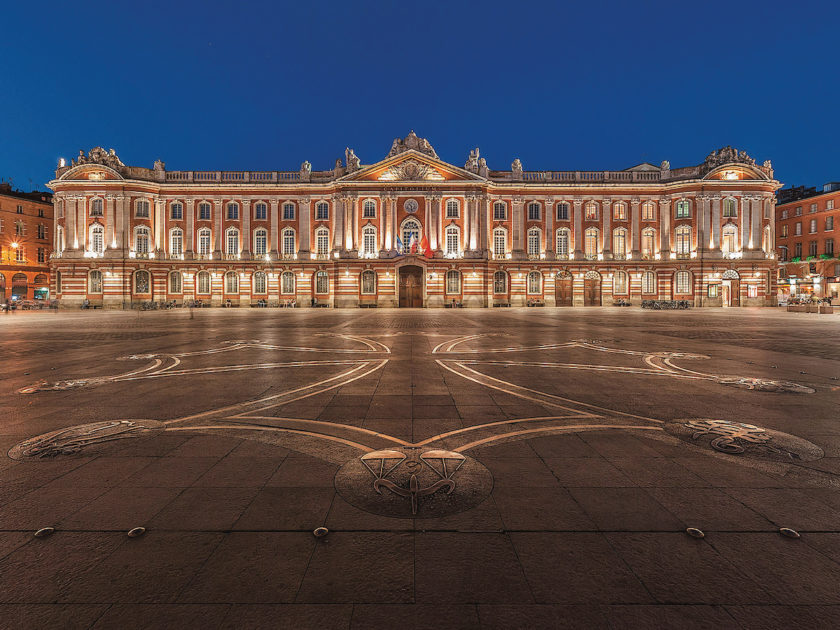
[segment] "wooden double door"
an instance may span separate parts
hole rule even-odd
[[[423,305],[423,269],[418,266],[409,265],[399,268],[399,308],[421,308]]]
[[[584,306],[601,306],[601,280],[596,278],[584,278]]]
[[[569,307],[573,306],[573,278],[570,274],[563,276],[558,275],[555,279],[555,302],[557,307]]]

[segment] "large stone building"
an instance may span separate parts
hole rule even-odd
[[[23,192],[15,190],[7,183],[0,183],[0,303],[15,300],[49,299],[49,258],[52,250],[53,234],[53,208],[51,192]]]
[[[767,305],[775,300],[774,207],[777,183],[769,161],[759,166],[747,154],[728,147],[710,154],[700,165],[680,168],[643,164],[621,171],[527,171],[518,158],[507,171],[490,170],[476,148],[462,168],[442,161],[428,142],[412,133],[395,141],[383,160],[364,166],[349,148],[331,171],[313,171],[308,161],[297,171],[168,171],[160,160],[151,169],[124,165],[114,152],[97,148],[57,170],[53,182],[57,223],[53,266],[55,293],[66,306],[85,301],[116,307],[161,300],[240,305],[257,303],[335,306],[432,307],[455,304],[470,307],[536,304],[551,306],[608,305],[620,297],[635,303],[648,299],[686,299],[698,306]]]
[[[840,230],[840,183],[827,183],[820,191],[815,188],[795,187],[779,191],[776,211],[777,233],[777,248],[780,260],[779,273],[779,290],[782,297],[809,295],[836,298],[840,289],[840,249],[835,248],[835,223]]]

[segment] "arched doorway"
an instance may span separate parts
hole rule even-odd
[[[414,265],[406,265],[399,268],[399,308],[419,308],[423,306],[423,271],[421,267]]]
[[[722,303],[724,307],[736,307],[740,305],[740,276],[735,270],[729,269],[722,274]]]
[[[4,274],[0,273],[0,303],[6,303],[6,279]]]
[[[601,306],[601,277],[599,273],[595,271],[588,271],[584,277],[584,306]]]
[[[28,281],[26,275],[22,273],[17,273],[12,278],[12,299],[26,299],[28,290]]]
[[[573,277],[571,273],[567,271],[560,271],[555,278],[555,302],[557,307],[566,306],[573,306]]]

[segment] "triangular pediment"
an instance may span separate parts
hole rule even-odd
[[[399,154],[385,159],[375,164],[365,166],[359,170],[342,177],[340,181],[418,182],[473,181],[485,181],[482,177],[448,163],[415,150],[408,150]]]

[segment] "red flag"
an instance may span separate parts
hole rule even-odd
[[[428,240],[424,232],[420,242],[420,247],[423,252],[424,256],[428,258],[433,258],[433,253],[430,248]]]

